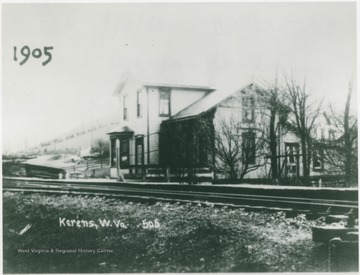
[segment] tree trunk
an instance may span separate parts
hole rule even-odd
[[[278,178],[277,156],[277,139],[275,125],[276,110],[271,110],[270,119],[270,137],[269,135],[270,141],[270,152],[271,156],[270,157],[271,165],[271,169],[272,177],[273,181],[276,181]]]
[[[349,90],[346,103],[344,117],[344,132],[345,152],[345,164],[344,162],[345,170],[345,182],[347,186],[351,186],[351,166],[352,150],[351,137],[349,125],[349,119],[350,105],[352,88],[350,83],[349,88]]]
[[[308,146],[309,146],[306,141],[306,137],[302,137],[301,140],[301,150],[302,156],[303,174],[303,185],[309,185],[309,180],[310,182],[309,175],[310,170],[309,172],[308,157]]]

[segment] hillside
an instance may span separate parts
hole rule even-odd
[[[41,143],[38,147],[32,148],[31,151],[36,151],[41,153],[55,151],[67,151],[75,153],[78,153],[82,150],[86,149],[90,149],[96,140],[99,139],[108,140],[108,136],[106,133],[110,131],[118,126],[120,122],[118,115],[115,113],[112,114],[85,124],[80,127],[75,128],[49,141]]]

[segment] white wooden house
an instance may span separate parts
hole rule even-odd
[[[120,101],[120,126],[109,132],[111,149],[110,160],[110,174],[113,179],[118,176],[117,163],[120,163],[121,171],[127,176],[132,176],[144,179],[156,175],[160,180],[181,175],[194,176],[205,175],[212,178],[220,179],[229,178],[232,172],[220,168],[228,163],[222,163],[223,157],[216,150],[216,142],[223,142],[224,150],[229,150],[229,146],[238,146],[236,153],[237,160],[232,168],[237,177],[247,179],[270,178],[271,168],[268,146],[265,135],[268,126],[269,112],[268,95],[266,91],[254,84],[250,84],[236,91],[229,92],[217,91],[209,87],[147,83],[142,83],[133,79],[128,79],[121,83],[116,91]],[[299,137],[286,127],[286,123],[282,126],[280,122],[277,131],[277,166],[279,177],[284,177],[296,179],[302,176],[302,163]],[[323,169],[319,154],[314,154],[317,158],[312,166],[311,174],[321,175]],[[226,124],[231,126],[230,138],[225,135],[224,128]],[[286,120],[286,110],[283,117],[277,116],[275,121]]]
[[[155,168],[159,166],[159,132],[161,123],[188,106],[214,91],[214,89],[207,87],[184,85],[174,85],[154,83],[143,83],[136,80],[128,78],[120,84],[115,93],[119,97],[121,110],[120,113],[120,126],[108,133],[110,137],[110,176],[113,178],[117,177],[116,154],[116,143],[118,143],[120,150],[119,160],[121,169],[125,175],[134,175],[140,177],[144,177],[144,172],[150,168]]]
[[[213,175],[216,179],[233,178],[250,179],[269,178],[271,171],[269,152],[269,138],[266,134],[269,122],[269,108],[267,92],[256,85],[250,84],[234,92],[227,93],[215,92],[199,100],[162,123],[164,135],[169,137],[164,138],[165,142],[160,143],[160,152],[164,151],[161,157],[163,167],[168,165],[172,167],[185,166],[197,169],[208,167],[213,167]],[[300,177],[302,172],[299,138],[285,127],[285,124],[277,130],[277,166],[280,176],[295,178]],[[186,132],[191,132],[183,141],[177,138]],[[278,115],[274,118],[278,121],[282,118]],[[179,152],[185,152],[187,151],[182,157]],[[284,112],[286,116],[286,106]],[[178,139],[176,143],[172,141]]]

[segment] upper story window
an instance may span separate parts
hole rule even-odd
[[[335,130],[330,129],[328,132],[329,140],[335,140]]]
[[[316,170],[322,170],[324,168],[323,164],[324,158],[324,153],[322,149],[317,147],[316,146],[313,150],[313,169]]]
[[[290,163],[297,163],[299,155],[299,144],[297,143],[286,143],[285,146],[285,153],[287,158],[287,162]]]
[[[255,133],[251,132],[245,132],[243,133],[242,134],[242,160],[243,164],[255,164],[256,157],[255,140]]]
[[[325,133],[324,129],[321,129],[320,131],[321,135],[321,139],[325,139]]]
[[[170,89],[159,89],[159,115],[162,116],[170,116]]]
[[[253,123],[255,119],[254,120],[255,112],[255,100],[253,96],[244,96],[242,99],[242,105],[243,109],[242,116],[242,121],[246,123]]]
[[[128,97],[126,94],[123,98],[123,119],[126,120],[128,119]]]
[[[143,97],[142,99],[143,95],[142,90],[138,90],[137,93],[137,117],[141,117],[143,113],[143,101],[142,103]]]

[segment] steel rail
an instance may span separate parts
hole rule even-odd
[[[143,189],[125,187],[91,186],[93,185],[86,186],[82,185],[70,184],[63,185],[55,184],[48,185],[32,183],[31,186],[41,188],[51,188],[70,189],[81,189],[85,191],[93,191],[100,190],[98,191],[133,193],[138,193],[151,194],[155,196],[159,195],[172,196],[189,196],[198,199],[205,199],[236,200],[257,201],[263,203],[268,202],[293,204],[331,207],[332,206],[350,208],[348,207],[357,208],[357,203],[352,201],[329,200],[308,198],[281,197],[277,196],[252,195],[244,194],[232,194],[209,192],[185,191],[178,191]],[[27,185],[22,185],[23,188],[31,188]]]
[[[19,189],[22,191],[37,192],[55,192],[59,191],[71,194],[79,193],[96,194],[116,195],[120,193],[127,196],[157,199],[170,199],[175,201],[182,200],[190,201],[199,200],[215,203],[228,203],[242,205],[249,208],[249,204],[253,207],[280,207],[284,209],[294,208],[298,210],[320,210],[315,208],[332,207],[343,210],[357,209],[357,202],[353,201],[329,200],[309,198],[302,198],[286,197],[242,194],[233,194],[210,192],[184,191],[174,191],[170,190],[139,188],[133,188],[117,186],[101,186],[70,183],[60,184],[59,182],[44,184],[44,181],[31,181],[31,184],[27,181],[20,181],[13,180],[11,185],[7,179],[3,190],[12,190]]]
[[[184,191],[180,190],[172,191],[174,190],[162,189],[160,185],[158,190],[157,188],[155,192],[154,189],[141,188],[141,192],[152,193],[156,194],[162,193],[171,195],[172,194],[176,195],[181,194],[205,196],[204,195],[210,196],[225,197],[231,199],[246,198],[253,199],[251,198],[266,200],[270,198],[273,200],[280,200],[284,202],[291,202],[295,200],[298,204],[300,202],[309,203],[313,203],[315,200],[317,204],[323,203],[327,205],[343,203],[343,205],[351,205],[357,207],[358,201],[340,200],[322,199],[306,198],[296,197],[280,196],[258,195],[244,194],[240,194],[217,192],[211,192],[207,191],[203,192],[199,191]],[[47,187],[52,185],[55,186],[59,186],[62,188],[66,186],[76,188],[90,188],[102,190],[106,188],[109,190],[129,192],[132,191],[138,192],[140,188],[134,188],[119,186],[108,186],[104,185],[99,187],[99,185],[69,183],[65,183],[65,185],[60,185],[57,183],[40,184],[32,182],[27,184],[34,186],[42,186]]]
[[[244,197],[248,197],[265,198],[263,199],[269,198],[282,200],[286,199],[307,202],[313,202],[315,199],[318,203],[322,202],[327,203],[337,203],[341,202],[347,204],[351,204],[355,206],[358,204],[358,200],[340,200],[313,198],[289,196],[277,196],[245,194],[239,193],[217,192],[203,191],[181,190],[176,190],[165,188],[161,185],[157,185],[155,189],[146,188],[146,184],[135,184],[131,187],[120,185],[106,185],[104,184],[100,185],[96,182],[82,182],[51,180],[35,179],[31,178],[30,180],[22,178],[23,179],[9,178],[4,178],[6,183],[14,184],[16,182],[17,185],[22,184],[32,185],[43,186],[47,187],[52,185],[64,187],[65,186],[71,186],[74,188],[78,187],[85,188],[93,188],[95,189],[100,187],[100,189],[107,188],[113,190],[132,190],[138,192],[139,188],[143,191],[150,192],[155,192],[154,190],[158,193],[162,191],[168,194],[174,193],[175,194],[183,193],[186,194],[197,194],[202,195],[206,194],[211,195],[221,195],[229,197],[238,198],[239,196]]]
[[[161,197],[157,198],[147,196],[131,195],[120,194],[100,193],[72,191],[56,190],[51,190],[29,189],[23,190],[20,188],[6,188],[5,191],[13,192],[32,193],[42,193],[50,195],[62,195],[97,196],[123,198],[131,200],[138,200],[155,201],[163,201],[173,203],[173,202],[188,203],[193,203],[204,205],[208,205],[237,208],[252,210],[273,211],[278,211],[291,212],[295,211],[291,208],[284,208],[274,207],[258,206],[241,204],[234,204],[217,202],[213,203],[190,200],[180,199],[175,199],[177,200],[166,198]],[[302,213],[309,213],[306,211],[300,211],[295,212]]]

